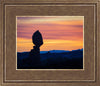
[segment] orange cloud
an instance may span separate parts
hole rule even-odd
[[[74,41],[70,40],[59,40],[47,39],[45,40],[44,38],[44,43],[40,48],[41,51],[54,50],[60,50],[58,49],[63,50],[68,50],[79,49],[83,48],[83,41],[79,40],[78,41],[72,40]],[[30,39],[27,39],[17,38],[17,52],[30,51],[33,47],[34,45]]]

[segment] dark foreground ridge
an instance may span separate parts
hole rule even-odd
[[[27,52],[19,53],[18,51],[17,56],[17,68],[20,69],[83,69],[83,49],[81,49],[77,50],[69,51],[55,52],[56,50],[51,51],[53,52],[49,51],[45,52],[47,53],[41,53],[40,56],[40,62],[37,64],[30,64],[26,62],[27,58],[30,63],[35,60],[34,59],[33,57],[33,59],[29,59],[29,52]]]

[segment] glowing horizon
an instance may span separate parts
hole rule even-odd
[[[58,50],[72,50],[79,49],[83,48],[83,27],[84,17],[82,16],[37,16],[25,17],[21,16],[16,18],[17,20],[17,52],[22,52],[29,51],[33,48],[34,44],[32,42],[32,37],[33,33],[37,30],[39,30],[43,37],[43,41],[44,43],[40,48],[41,51]]]

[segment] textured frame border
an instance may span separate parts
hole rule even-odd
[[[100,84],[100,79],[99,81],[100,77],[100,72],[99,74],[100,70],[99,68],[100,66],[99,59],[100,61],[99,55],[100,57],[99,50],[99,45],[100,41],[99,38],[100,37],[99,34],[100,29],[99,31],[100,26],[100,24],[99,26],[100,21],[98,18],[96,21],[97,25],[96,23],[97,32],[96,30],[95,33],[97,37],[98,38],[94,40],[98,42],[96,43],[97,45],[97,51],[94,51],[98,54],[95,56],[99,57],[94,61],[98,62],[95,64],[95,71],[96,69],[95,76],[96,74],[95,81],[96,82],[90,82],[90,84],[86,82],[87,83],[79,82],[79,84],[76,83],[77,85],[74,86],[80,85],[85,86],[89,85],[90,86],[99,86]],[[86,4],[90,4],[95,3],[97,6],[97,11],[96,9],[97,13],[96,17],[99,18],[100,18],[100,14],[99,16],[100,12],[100,0],[94,0],[90,1],[92,0],[87,1],[79,0],[79,2],[75,2],[74,0],[70,0],[73,2],[69,3],[71,2],[68,0],[70,2],[66,2],[67,0],[64,0],[64,2],[62,1],[63,2],[59,1],[61,2],[53,1],[55,2],[51,1],[53,2],[47,2],[47,0],[46,1],[46,2],[45,1],[45,0],[44,1],[44,2],[34,2],[36,3],[32,2],[28,3],[31,4],[32,3],[37,4],[35,3],[40,4],[44,3],[46,4],[49,3],[49,4],[56,3],[60,3],[67,4],[65,3],[69,4],[73,3],[74,4],[75,3],[82,4],[82,3]],[[1,36],[0,34],[0,40],[3,40],[3,25],[5,22],[3,20],[5,19],[1,16],[5,16],[3,14],[4,9],[3,9],[5,4],[6,4],[10,3],[8,4],[14,4],[14,3],[17,4],[19,2],[16,3],[15,0],[11,1],[13,2],[8,2],[11,0],[7,0],[9,1],[6,3],[6,1],[4,0],[2,0],[0,4],[0,12],[1,10],[0,19],[0,32]],[[1,76],[0,81],[1,85],[6,86],[4,85],[10,86],[10,84],[5,83],[7,84],[4,83],[6,82],[3,82],[4,77],[3,76],[4,72],[3,74],[3,70],[1,70],[0,73],[0,78]],[[0,43],[0,61],[3,61],[5,59],[1,58],[3,57],[3,51],[2,53],[3,49],[3,41]],[[73,84],[73,85],[69,83],[62,85],[65,86],[68,84],[68,86],[73,86],[75,83],[74,81]],[[0,69],[3,69],[3,65],[5,65],[1,62],[0,62],[1,64],[0,65]],[[47,84],[40,84],[38,85],[41,86],[42,85],[43,86]],[[58,85],[59,83],[58,84],[54,84],[52,85],[57,85],[59,86],[62,84]],[[18,83],[21,84],[17,86],[19,86],[24,84],[25,83],[22,84]],[[30,83],[26,84],[26,86],[30,85],[28,84]],[[21,4],[24,3],[24,0],[22,3],[19,4]],[[51,86],[50,84],[49,84],[46,85]],[[14,82],[13,85],[16,85]],[[25,3],[26,4],[27,4],[27,2]],[[12,86],[12,83],[11,85]]]
[[[30,82],[30,83],[35,82],[41,83],[42,82],[53,82],[51,83],[59,82],[63,83],[68,82],[95,82],[95,80],[96,76],[95,78],[96,72],[94,72],[94,78],[93,80],[16,80],[18,81],[14,80],[6,80],[6,64],[5,66],[6,62],[6,59],[4,58],[3,61],[4,65],[3,63],[4,67],[4,82],[10,82],[8,83],[15,82],[17,83],[20,82],[24,83],[23,82],[25,83]],[[25,3],[22,5],[18,5],[18,3],[15,4],[14,2],[13,5],[12,4],[11,2],[11,4],[7,5],[9,4],[4,4],[4,10],[3,8],[4,18],[3,16],[4,23],[3,27],[5,28],[4,31],[6,33],[6,25],[5,27],[6,23],[5,24],[6,20],[6,8],[7,6],[41,6],[39,5],[44,6],[65,6],[67,5],[72,6],[76,5],[75,6],[94,6],[94,9],[96,12],[95,8],[96,10],[96,6],[93,4],[94,5],[90,4],[80,4],[82,5],[78,4],[77,5],[75,3],[71,4],[73,3],[68,4],[67,2],[67,4],[65,3],[66,4],[62,3],[62,5],[60,3],[58,4],[57,2],[57,5],[53,4],[55,5],[50,4],[52,5],[49,5],[49,3],[46,3],[46,5],[43,4],[45,3],[41,3],[40,5],[40,3],[37,5],[37,2],[36,4],[30,3]],[[84,66],[83,67],[83,69],[73,69],[75,70],[71,69],[59,69],[56,70],[66,71],[67,70],[67,71],[71,70],[76,71],[76,70],[80,71],[84,71]],[[23,70],[28,70],[28,71],[32,70],[36,71],[34,70],[39,70],[40,71],[44,69],[17,69],[16,70],[20,71],[21,70],[25,71]],[[45,72],[47,70],[53,70],[53,71],[57,69],[46,69],[45,68]],[[96,38],[95,35],[96,30],[94,30],[94,39]],[[95,17],[96,14],[94,12],[94,20],[96,20]],[[4,49],[5,47],[4,52],[6,51],[6,45],[3,46],[5,46]],[[5,35],[6,37],[6,35],[5,33],[4,35],[5,40],[4,38],[5,41],[6,39]],[[83,65],[84,65],[84,55],[83,57]],[[3,54],[4,56],[5,58],[6,56],[7,55]],[[94,24],[94,29],[96,28]],[[94,54],[94,58],[95,56],[97,54]],[[95,71],[95,65],[94,67],[94,71]],[[95,43],[94,42],[94,47],[95,47]],[[95,50],[94,48],[94,53],[95,51]],[[83,42],[84,44],[84,41]]]

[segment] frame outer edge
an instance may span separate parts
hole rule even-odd
[[[5,3],[97,3],[99,1],[97,0],[0,0],[3,1]]]
[[[99,0],[97,4],[97,83],[98,85],[96,86],[100,86],[100,0]]]
[[[0,86],[2,85],[3,81],[3,32],[2,34],[3,30],[3,21],[2,23],[3,19],[2,16],[3,18],[2,6],[3,8],[2,4],[2,0],[0,2]]]

